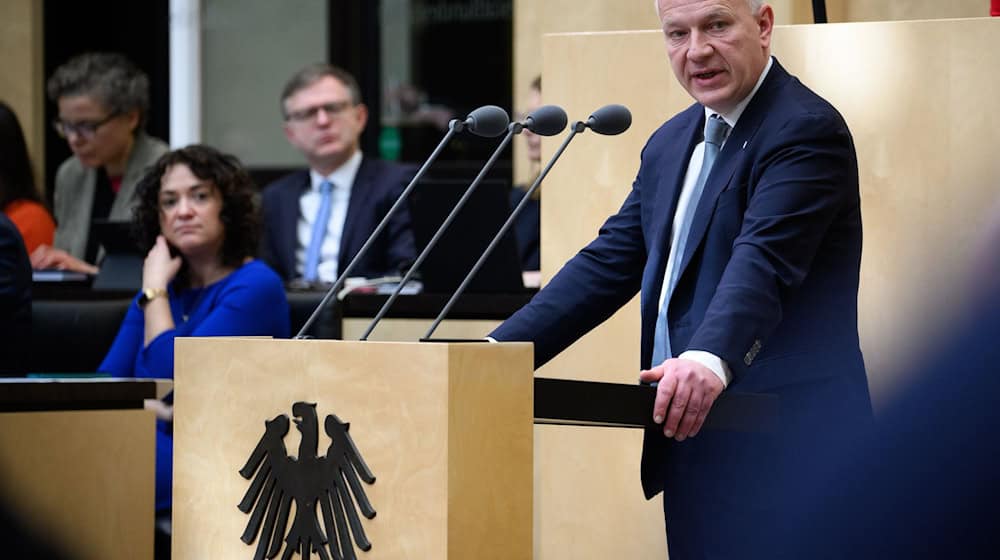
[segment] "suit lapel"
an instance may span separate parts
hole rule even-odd
[[[363,205],[372,203],[365,195],[366,187],[370,182],[370,176],[372,172],[371,162],[363,156],[351,189],[350,197],[342,231],[338,260],[338,271],[343,271],[354,257],[358,227],[356,225],[362,212]]]
[[[670,248],[672,225],[680,193],[694,147],[701,141],[704,121],[704,111],[700,105],[696,105],[688,110],[689,116],[677,135],[678,142],[686,142],[686,149],[676,158],[663,157],[653,204],[653,223],[655,227],[651,244],[649,248],[649,262],[654,267],[651,274],[647,275],[649,283],[644,289],[643,316],[655,318]],[[663,149],[670,150],[670,145],[666,144]]]
[[[280,205],[278,213],[279,218],[278,223],[289,225],[278,241],[279,247],[278,253],[284,262],[284,267],[292,278],[296,275],[296,252],[299,246],[298,233],[298,226],[300,215],[300,199],[310,188],[310,175],[308,169],[293,180],[290,186],[293,191],[287,195],[274,198]]]
[[[774,94],[774,90],[787,78],[787,74],[775,60],[767,77],[741,116],[725,143],[707,180],[701,197],[692,220],[678,278],[683,276],[694,254],[702,242],[715,209],[718,198],[721,193],[730,182],[743,157],[745,149],[759,129],[768,110],[769,100]]]

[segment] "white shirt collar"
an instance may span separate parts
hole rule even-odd
[[[706,121],[712,114],[719,114],[731,128],[735,128],[737,122],[740,117],[753,97],[759,89],[769,72],[773,64],[773,57],[769,56],[765,67],[751,92],[730,111],[725,113],[720,113],[706,106],[705,111]]]
[[[320,184],[325,180],[329,180],[335,189],[349,189],[353,185],[363,157],[361,151],[357,150],[344,164],[327,176],[323,176],[314,169],[310,169],[311,190],[318,192]]]

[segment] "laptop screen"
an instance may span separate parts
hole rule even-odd
[[[92,284],[93,290],[113,290],[138,291],[142,286],[142,269],[145,256],[139,247],[133,235],[131,221],[94,220],[92,224],[91,235],[95,236],[104,251],[104,255],[99,264],[99,271]]]

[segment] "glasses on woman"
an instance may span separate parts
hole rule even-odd
[[[91,121],[69,122],[56,119],[53,123],[53,127],[60,137],[66,138],[71,134],[75,134],[85,139],[90,139],[94,137],[100,127],[109,122],[120,114],[118,113],[112,113],[106,117],[97,121]]]

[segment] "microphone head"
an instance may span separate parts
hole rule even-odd
[[[474,134],[484,137],[496,137],[505,133],[510,122],[509,116],[505,110],[495,105],[486,105],[473,110],[468,116],[465,122],[467,129]]]
[[[586,126],[590,128],[596,133],[604,135],[615,135],[620,134],[628,129],[631,125],[632,117],[629,109],[622,105],[618,104],[612,104],[599,108],[590,116],[586,122]]]
[[[525,118],[524,127],[536,134],[543,136],[552,136],[557,134],[564,130],[568,119],[565,111],[560,107],[553,105],[545,105],[535,110]]]

